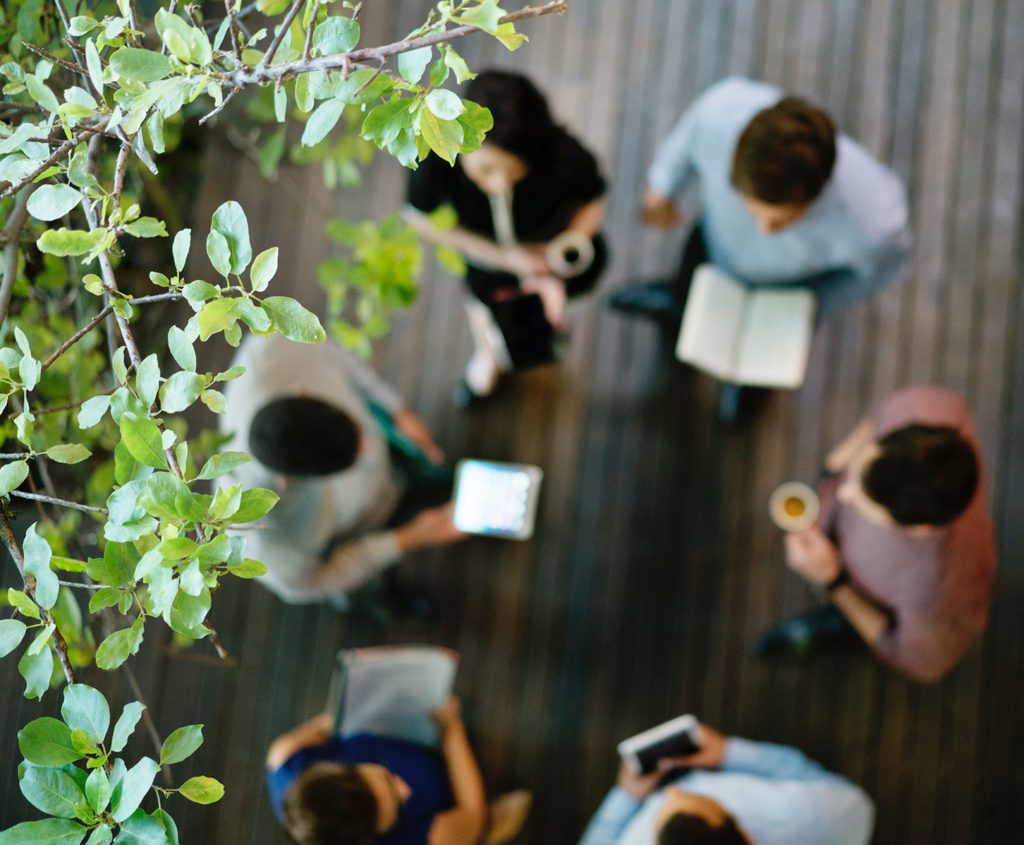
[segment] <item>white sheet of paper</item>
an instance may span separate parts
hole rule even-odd
[[[814,296],[807,290],[784,290],[761,288],[750,291],[747,299],[744,329],[741,333],[737,359],[734,369],[734,380],[740,384],[791,389],[798,388],[803,383],[813,334]]]
[[[432,713],[446,702],[451,694],[459,657],[452,650],[431,646],[369,647],[347,651],[339,655],[339,671],[344,672],[342,701],[337,731],[343,737],[366,733],[436,746],[439,740],[438,732]]]
[[[695,270],[686,305],[676,349],[676,358],[704,370],[722,380],[731,380],[734,368],[737,340],[743,319],[744,302],[748,293],[743,286],[710,264],[702,264]]]

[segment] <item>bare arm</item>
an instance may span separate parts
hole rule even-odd
[[[590,238],[595,237],[602,228],[607,207],[607,200],[602,197],[590,202],[580,208],[566,227],[568,231],[578,232]]]
[[[455,249],[475,264],[484,267],[509,272],[516,272],[508,263],[505,251],[497,243],[458,226],[442,230],[433,225],[429,216],[410,206],[406,206],[402,212],[403,219],[417,231],[421,237],[431,242]]]
[[[430,845],[474,845],[483,834],[487,814],[486,797],[482,776],[466,734],[457,699],[453,697],[446,706],[436,714],[442,733],[442,752],[445,758],[455,803],[455,808],[438,816],[435,820],[430,832]]]
[[[825,466],[830,472],[837,473],[843,471],[849,464],[853,456],[866,444],[873,438],[873,431],[871,422],[868,417],[864,417],[857,424],[851,432],[835,447],[829,453],[825,460]]]
[[[861,593],[851,583],[845,583],[832,590],[832,600],[866,643],[873,648],[877,646],[882,636],[892,623],[889,614]]]
[[[330,717],[325,713],[320,713],[291,731],[278,737],[271,745],[266,758],[266,767],[270,770],[275,770],[281,767],[291,756],[301,749],[322,744],[330,738],[331,732]]]

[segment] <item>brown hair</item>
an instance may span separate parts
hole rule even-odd
[[[788,97],[754,116],[741,135],[734,154],[731,177],[732,183],[740,193],[770,205],[811,202],[818,196],[831,175],[836,156],[835,126],[829,116],[823,111],[798,98]]]
[[[324,762],[312,765],[303,772],[285,794],[283,806],[286,831],[294,845],[369,845],[375,837],[378,819],[377,802],[370,788],[354,766]]]

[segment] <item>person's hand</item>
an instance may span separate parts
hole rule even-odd
[[[407,408],[403,408],[394,414],[393,421],[397,431],[421,449],[427,459],[435,464],[442,464],[445,459],[445,454],[436,443],[428,426],[420,417]]]
[[[523,279],[520,290],[526,293],[535,293],[540,297],[547,321],[558,331],[564,331],[565,309],[567,298],[565,283],[560,279],[551,275],[534,275]]]
[[[641,211],[641,220],[647,226],[654,229],[665,231],[682,226],[685,221],[684,216],[671,198],[664,196],[649,188],[645,194]]]
[[[544,257],[543,250],[543,245],[539,248],[518,245],[502,247],[503,269],[520,277],[548,274],[550,270]]]
[[[453,524],[454,504],[450,501],[448,504],[422,511],[410,521],[396,531],[399,544],[404,552],[420,549],[441,546],[465,539],[468,535],[458,530]]]
[[[667,773],[681,766],[678,758],[666,758],[659,760],[656,769],[648,774],[642,774],[635,770],[632,765],[624,761],[620,766],[617,782],[617,786],[637,801],[642,801],[654,791]]]
[[[697,740],[701,747],[698,751],[693,754],[678,759],[678,765],[689,768],[716,769],[721,767],[725,759],[726,737],[716,730],[701,723],[698,727],[698,736]]]
[[[443,706],[435,710],[432,714],[437,725],[442,734],[446,733],[453,727],[462,723],[461,708],[461,704],[460,700],[457,696],[451,695]]]
[[[831,541],[815,526],[802,531],[788,533],[785,539],[787,560],[789,568],[813,584],[824,585],[828,584],[840,574],[842,567],[838,551]]]

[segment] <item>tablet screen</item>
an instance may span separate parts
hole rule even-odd
[[[491,535],[519,539],[525,539],[532,536],[542,471],[534,466],[470,460],[459,462],[457,469],[454,524],[459,530],[470,533]]]

